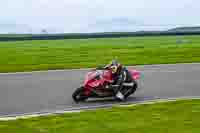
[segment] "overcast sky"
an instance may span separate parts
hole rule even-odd
[[[148,30],[162,30],[178,26],[200,26],[200,1],[198,0],[0,0],[0,33],[11,32],[31,32],[35,33],[41,31],[42,27],[46,29],[50,32],[95,32],[125,31]]]

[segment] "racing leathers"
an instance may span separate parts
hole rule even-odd
[[[134,83],[134,80],[133,80],[131,75],[127,68],[122,66],[117,72],[118,73],[113,74],[113,78],[114,80],[112,85],[117,87],[114,87],[114,92],[116,95],[116,97],[122,100],[124,99],[124,94],[121,93],[121,89],[122,91],[123,87],[127,86],[125,87],[133,87]]]

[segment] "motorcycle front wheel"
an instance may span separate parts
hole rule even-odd
[[[73,100],[76,102],[85,101],[88,97],[84,95],[83,91],[84,93],[84,88],[82,87],[78,88],[77,88],[72,95]]]

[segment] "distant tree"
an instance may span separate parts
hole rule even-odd
[[[48,33],[46,29],[43,29],[40,31],[44,34],[48,34]]]

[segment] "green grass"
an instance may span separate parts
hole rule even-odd
[[[88,111],[80,113],[65,114],[61,115],[49,116],[38,117],[26,119],[22,119],[11,121],[0,121],[0,132],[3,133],[112,133],[110,132],[117,133],[200,133],[200,126],[199,128],[200,121],[200,100],[182,100],[184,101],[179,101],[164,103],[160,103],[149,105],[141,105],[130,107],[125,107],[121,108],[117,107],[110,109],[103,109],[95,111]]]
[[[105,64],[116,56],[124,65],[153,64],[176,63],[183,63],[200,62],[200,36],[184,36],[180,37],[172,36],[166,36],[162,37],[141,37],[119,38],[95,39],[59,40],[49,41],[29,41],[7,42],[0,42],[0,72],[32,71],[35,70],[62,69],[78,68],[87,67],[94,67],[100,64]],[[180,39],[187,40],[182,43],[177,43],[177,40],[182,40]]]

